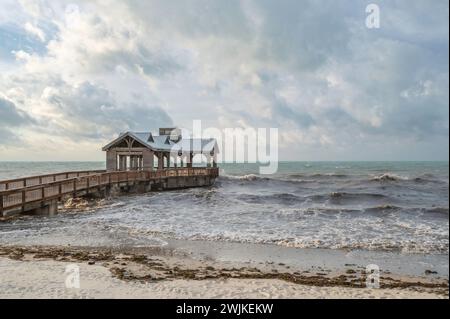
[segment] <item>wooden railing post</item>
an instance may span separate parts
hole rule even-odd
[[[0,216],[3,216],[3,200],[4,202],[3,198],[3,195],[0,195]]]
[[[22,204],[21,208],[22,214],[25,210],[26,196],[26,191],[24,190],[22,190]]]

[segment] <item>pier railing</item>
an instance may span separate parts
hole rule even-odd
[[[16,189],[48,183],[58,181],[84,176],[102,173],[106,173],[106,170],[91,170],[87,171],[76,171],[64,172],[34,176],[24,177],[13,179],[0,181],[0,192],[7,190]]]
[[[101,171],[69,172],[30,177],[6,181],[1,181],[0,185],[6,185],[3,190],[0,190],[0,217],[4,211],[19,208],[24,209],[26,205],[62,198],[67,195],[71,195],[76,196],[77,192],[101,187],[114,184],[134,182],[141,182],[161,179],[170,177],[193,176],[205,176],[218,177],[218,168],[175,168],[153,171],[115,171],[111,172]],[[35,183],[36,179],[41,183]]]

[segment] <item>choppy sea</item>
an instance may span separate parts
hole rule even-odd
[[[221,164],[220,176],[212,187],[160,192],[116,197],[109,200],[93,212],[64,214],[51,217],[39,217],[0,224],[0,244],[25,244],[107,246],[145,246],[164,245],[167,239],[260,243],[303,248],[358,249],[418,254],[449,254],[449,162],[280,162],[278,173],[271,175],[259,175],[257,164]],[[104,162],[0,162],[0,180],[10,178],[53,172],[104,168]]]

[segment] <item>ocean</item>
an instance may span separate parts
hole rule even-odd
[[[404,254],[449,254],[449,162],[280,162],[278,172],[273,175],[259,175],[257,164],[220,164],[220,176],[212,187],[122,196],[107,200],[93,211],[60,214],[50,217],[36,217],[0,223],[0,244],[102,246],[140,247],[151,246],[164,246],[169,239],[176,240],[279,245],[287,247],[337,249],[397,252]],[[105,162],[0,162],[0,180],[53,172],[105,168]]]

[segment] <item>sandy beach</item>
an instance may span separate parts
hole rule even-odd
[[[244,265],[236,263],[220,263],[213,261],[200,261],[156,250],[153,255],[126,254],[115,251],[99,249],[44,247],[0,247],[0,298],[182,298],[344,298],[448,298],[448,280],[427,280],[420,278],[388,276],[381,279],[381,289],[365,289],[365,276],[357,269],[352,269],[340,274],[326,271],[314,273],[290,269],[283,265]],[[79,266],[80,288],[66,288],[67,273],[65,267]]]
[[[388,298],[448,298],[448,183],[435,173],[431,182],[421,182],[431,176],[427,171],[439,168],[445,177],[449,167],[422,165],[420,172],[406,165],[390,164],[398,170],[409,168],[411,177],[405,178],[383,175],[384,167],[378,168],[376,164],[356,164],[356,173],[350,165],[345,173],[336,173],[334,164],[324,164],[305,173],[298,173],[303,163],[286,163],[285,172],[270,178],[244,173],[238,166],[236,175],[224,175],[211,187],[138,194],[119,194],[105,198],[75,198],[60,203],[58,214],[50,216],[7,215],[0,218],[0,298],[274,298]],[[411,189],[427,194],[431,190],[436,193],[425,203],[414,194],[405,198],[403,194]],[[367,288],[367,282],[370,277],[377,278],[379,288]],[[374,276],[367,270],[368,266],[377,271]],[[365,185],[365,192],[360,191],[361,184]],[[379,175],[368,174],[375,169]]]

